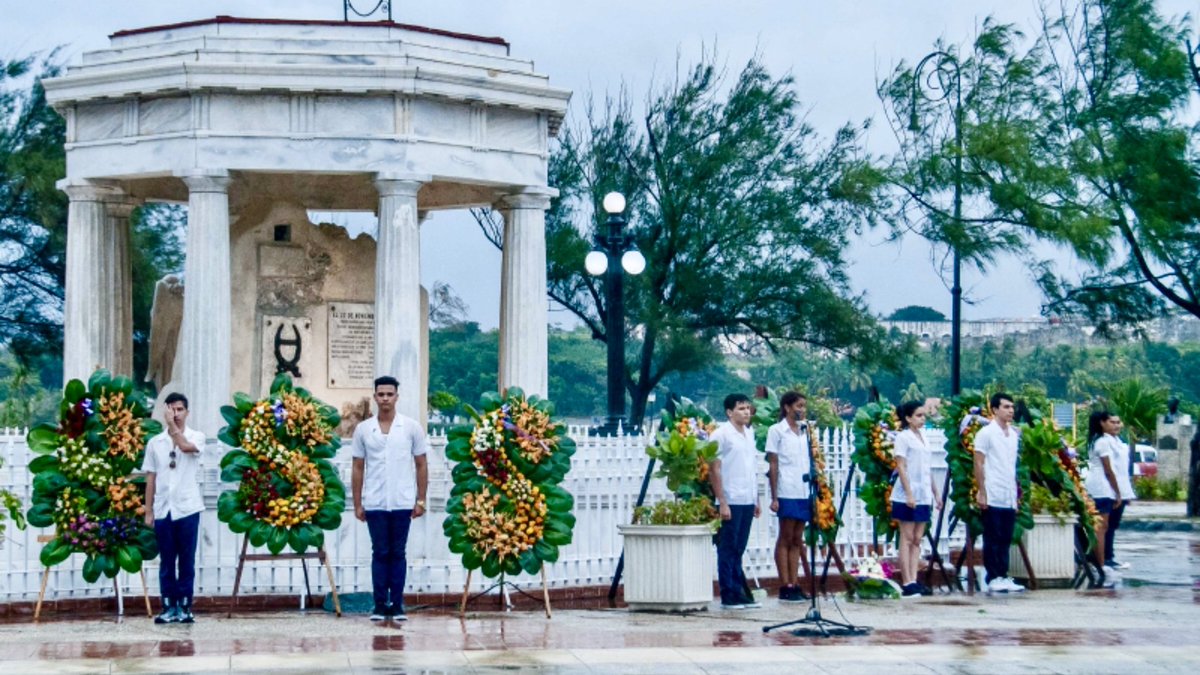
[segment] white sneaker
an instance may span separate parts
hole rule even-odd
[[[1004,580],[1008,588],[1009,592],[1023,592],[1027,590],[1023,585],[1019,584],[1013,579],[1010,577],[1005,577]]]
[[[994,579],[990,582],[988,582],[986,590],[987,594],[1006,593],[1011,589],[1004,583],[1007,578],[999,577]]]

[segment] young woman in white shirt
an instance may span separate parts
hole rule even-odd
[[[1106,411],[1096,411],[1089,417],[1088,448],[1088,472],[1085,486],[1102,518],[1095,529],[1096,539],[1095,552],[1096,564],[1102,568],[1106,560],[1105,542],[1111,513],[1115,507],[1121,504],[1121,491],[1116,474],[1114,463],[1115,449],[1119,450],[1121,442],[1117,436],[1122,426],[1120,417]]]
[[[931,593],[930,589],[916,581],[921,553],[921,540],[935,504],[939,510],[942,504],[931,470],[931,451],[922,433],[927,413],[921,403],[913,401],[900,405],[897,412],[901,428],[895,439],[893,454],[895,458],[897,478],[892,491],[892,516],[900,523],[899,559],[904,597],[913,597]]]

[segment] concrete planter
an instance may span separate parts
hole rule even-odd
[[[1035,527],[1023,534],[1023,541],[1036,577],[1040,587],[1065,587],[1069,584],[1075,573],[1075,517],[1069,517],[1064,524],[1057,517],[1050,515],[1038,514],[1033,516]],[[1012,545],[1010,552],[1009,575],[1018,579],[1029,579],[1029,573],[1025,566],[1018,547]]]
[[[625,561],[624,574],[624,599],[632,610],[681,612],[705,609],[714,597],[712,585],[714,562],[713,532],[707,525],[621,525],[617,527],[624,540]]]

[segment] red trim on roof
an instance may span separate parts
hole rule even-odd
[[[241,18],[224,15],[219,15],[214,18],[117,31],[108,37],[113,38],[207,25],[234,24],[265,25],[365,26],[394,28],[502,46],[509,50],[510,44],[502,38],[481,36],[388,21],[371,21],[353,22],[329,20],[304,20],[253,18]]]

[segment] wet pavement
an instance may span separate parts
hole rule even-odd
[[[253,672],[324,673],[557,672],[642,673],[936,673],[1200,673],[1200,528],[1154,531],[1132,528],[1117,535],[1117,554],[1131,565],[1118,589],[1102,591],[1046,590],[1008,597],[942,595],[912,600],[851,603],[842,598],[824,598],[819,607],[825,618],[872,627],[869,635],[824,637],[794,634],[790,626],[764,633],[762,627],[805,617],[806,606],[767,600],[762,608],[732,612],[718,609],[685,616],[633,613],[623,609],[556,609],[552,620],[537,611],[469,611],[465,618],[441,608],[410,612],[407,623],[375,625],[359,614],[338,618],[322,612],[270,612],[200,616],[193,626],[156,626],[145,618],[75,620],[0,626],[0,674],[39,673]],[[1126,517],[1181,521],[1179,514],[1147,508]]]

